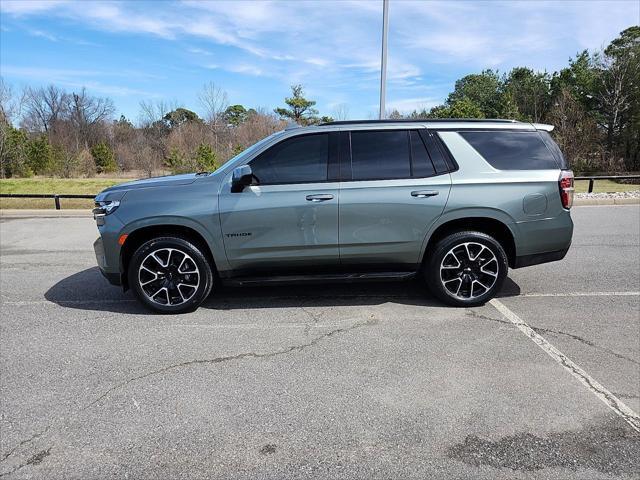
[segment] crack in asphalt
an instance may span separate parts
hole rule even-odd
[[[605,347],[600,346],[589,340],[573,334],[566,332],[560,331],[539,327],[535,327],[531,326],[532,329],[538,333],[547,333],[566,336],[582,343],[591,347],[601,350],[619,358],[626,360],[637,365],[640,365],[640,362],[634,359],[609,349]]]
[[[313,325],[317,325],[321,320],[319,316],[315,314],[307,308],[302,304],[301,304],[299,308],[314,322],[312,323],[308,323],[305,328],[304,331],[304,335],[307,337]]]
[[[571,333],[530,325],[530,326],[535,332],[540,334],[545,333],[555,335],[565,336],[591,347],[605,352],[618,358],[623,359],[637,365],[640,365],[640,361],[637,360],[596,344],[592,341]],[[472,317],[490,321],[509,325],[513,325],[513,323],[507,320],[499,319],[484,315],[472,310],[467,309],[466,314]]]
[[[173,370],[194,365],[201,365],[222,363],[247,358],[268,358],[286,354],[297,351],[301,351],[316,344],[325,339],[338,334],[347,332],[365,326],[369,326],[378,322],[374,321],[367,321],[353,324],[349,327],[335,329],[316,337],[308,343],[292,346],[272,352],[258,353],[252,352],[248,352],[235,355],[218,357],[211,359],[193,360],[172,365],[155,370],[139,376],[133,377],[112,387],[106,391],[99,397],[80,410],[83,411],[98,403],[104,398],[114,391],[124,387],[133,382]]]
[[[363,322],[357,322],[347,327],[336,328],[314,338],[306,343],[290,346],[286,348],[274,351],[261,353],[247,352],[234,355],[224,356],[208,359],[192,360],[171,365],[130,378],[111,387],[97,398],[75,412],[73,416],[85,411],[98,403],[115,391],[121,389],[134,382],[167,372],[191,366],[216,364],[249,358],[257,359],[274,357],[304,350],[315,345],[328,338],[360,328],[377,324],[378,320],[370,319]],[[8,459],[21,447],[32,442],[46,433],[54,426],[55,422],[48,425],[41,431],[22,441],[2,457],[0,464]],[[11,474],[26,466],[40,463],[50,452],[50,448],[32,456],[29,460],[9,471],[0,473],[0,477]]]
[[[0,463],[4,461],[16,451],[17,449],[26,444],[45,434],[51,427],[49,424],[46,428],[39,432],[34,434],[29,438],[22,441],[11,449],[4,455],[0,461]],[[1,477],[4,474],[0,474]]]
[[[11,470],[7,472],[0,473],[0,477],[12,474],[13,473],[28,465],[36,465],[42,462],[46,457],[50,455],[52,447],[50,447],[47,449],[39,452],[33,455],[25,462],[15,467]]]

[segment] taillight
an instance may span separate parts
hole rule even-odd
[[[573,203],[574,193],[574,173],[570,170],[562,170],[559,180],[559,187],[561,200],[562,204],[565,209],[570,209]]]

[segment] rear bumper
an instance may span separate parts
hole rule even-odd
[[[515,269],[528,266],[557,261],[562,260],[565,256],[569,249],[569,246],[567,248],[560,250],[529,255],[519,256],[516,257],[513,267]]]

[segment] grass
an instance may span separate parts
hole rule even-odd
[[[124,178],[79,178],[73,179],[34,177],[35,178],[5,179],[0,179],[0,193],[27,193],[96,194],[105,188],[132,179]],[[54,209],[54,199],[28,199],[0,198],[0,209]],[[618,192],[640,190],[640,185],[620,184],[610,180],[597,180],[594,184],[594,192]],[[60,199],[62,208],[92,208],[93,202],[89,199]],[[577,193],[586,192],[588,188],[588,181],[576,181],[575,185]]]
[[[38,177],[32,178],[0,179],[0,193],[19,193],[68,194],[89,194],[93,195],[110,186],[132,180],[127,178],[79,178],[73,179]],[[51,209],[55,208],[53,199],[4,198],[0,198],[0,209]],[[72,208],[89,209],[93,207],[93,201],[89,199],[60,199],[61,208]]]
[[[640,185],[636,184],[627,184],[617,183],[611,180],[595,180],[594,185],[593,193],[614,192],[620,192],[640,190]],[[589,181],[587,180],[575,181],[575,189],[576,193],[586,193],[588,190]]]

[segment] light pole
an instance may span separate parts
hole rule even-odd
[[[380,102],[379,119],[384,119],[385,114],[386,79],[387,59],[387,44],[388,22],[388,4],[389,0],[383,0],[383,19],[382,42],[381,65]]]

